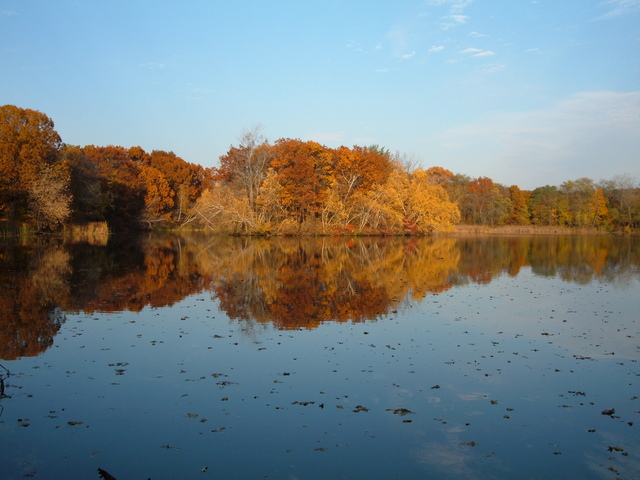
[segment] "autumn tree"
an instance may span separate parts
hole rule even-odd
[[[539,187],[533,190],[529,202],[529,209],[531,213],[532,223],[538,225],[565,225],[569,220],[569,213],[566,199],[562,197],[557,187],[548,185],[543,187]]]
[[[629,174],[615,175],[612,179],[601,182],[604,195],[608,199],[611,218],[623,227],[630,228],[636,228],[640,223],[640,189],[637,181]]]
[[[468,194],[468,187],[472,180],[469,176],[462,174],[455,174],[447,181],[442,183],[448,194],[451,201],[457,204],[462,211],[464,202]]]
[[[278,174],[273,168],[269,168],[262,184],[260,194],[256,201],[256,211],[259,219],[260,225],[258,233],[277,233],[278,228],[286,218],[286,210],[282,202],[283,194],[283,189],[278,180]]]
[[[530,224],[530,214],[528,206],[528,202],[529,192],[523,192],[517,185],[513,185],[508,188],[510,201],[511,201],[511,209],[508,218],[506,219],[506,223],[514,225],[525,225]]]
[[[332,157],[331,152],[316,142],[287,139],[281,139],[276,142],[273,157],[270,164],[277,174],[277,180],[281,188],[280,199],[289,217],[301,225],[305,222],[320,217],[323,205],[329,192],[332,174]]]
[[[389,155],[381,152],[379,150],[355,146],[351,149],[343,146],[336,150],[333,157],[334,164],[332,170],[335,181],[335,187],[338,191],[338,195],[343,202],[347,202],[350,196],[357,192],[366,192],[371,190],[374,185],[379,185],[385,182],[391,171],[391,161]]]
[[[88,161],[96,165],[95,173],[101,180],[106,193],[105,197],[111,200],[105,209],[105,217],[110,227],[116,230],[135,228],[139,226],[140,217],[145,205],[145,187],[140,176],[140,167],[129,157],[128,150],[119,146],[98,147],[91,145],[81,148]]]
[[[607,206],[608,202],[604,195],[602,188],[597,188],[591,195],[589,199],[587,208],[588,212],[588,220],[593,227],[600,227],[607,226],[609,210]]]
[[[240,137],[238,146],[231,146],[228,152],[220,158],[220,166],[217,171],[219,179],[230,185],[240,195],[245,197],[251,209],[255,209],[256,201],[260,193],[260,188],[265,176],[271,159],[272,153],[267,141],[261,133],[261,126],[255,126],[251,129],[243,131]]]
[[[451,202],[446,191],[442,185],[433,181],[433,172],[418,169],[411,175],[407,201],[407,217],[406,221],[409,227],[419,233],[424,234],[451,231],[453,227],[460,219],[460,212],[456,204]]]
[[[165,177],[159,170],[151,166],[145,165],[139,166],[139,177],[144,188],[144,208],[141,213],[141,221],[150,227],[155,224],[170,221],[171,210],[174,205],[173,198],[175,194]]]
[[[167,152],[160,150],[154,150],[151,153],[147,164],[162,173],[168,184],[175,194],[173,198],[174,204],[173,215],[176,222],[181,223],[183,216],[196,201],[207,186],[209,174],[202,166],[190,163],[186,161],[172,152]]]
[[[62,161],[68,166],[70,173],[70,188],[72,200],[72,221],[77,224],[84,224],[92,222],[101,222],[106,221],[114,200],[114,194],[108,190],[108,183],[97,163],[79,146],[64,145],[60,154]]]
[[[71,213],[72,196],[69,191],[70,179],[70,171],[65,165],[59,164],[57,165],[44,165],[40,167],[40,170],[36,178],[31,184],[28,190],[30,209],[36,221],[36,227],[38,231],[46,229],[53,229],[62,224],[70,217]]]
[[[374,233],[382,232],[387,233],[404,233],[409,205],[407,201],[409,196],[410,186],[410,177],[404,167],[397,161],[393,161],[391,171],[385,183],[375,187],[360,198],[357,204],[356,216],[359,233],[370,231]]]
[[[501,186],[494,183],[489,177],[479,177],[469,183],[467,189],[467,193],[462,203],[462,208],[467,222],[477,224],[498,225],[503,223],[508,216],[511,208],[511,202],[503,193]]]
[[[343,146],[333,151],[333,157],[332,176],[330,180],[330,190],[324,204],[322,213],[323,231],[325,232],[331,228],[344,229],[351,229],[355,223],[363,223],[357,221],[358,211],[367,201],[367,195],[387,180],[392,169],[392,163],[388,150],[375,146],[365,148],[356,146],[351,149]]]
[[[26,208],[29,189],[37,179],[43,166],[54,164],[62,144],[60,137],[55,130],[53,121],[43,113],[35,110],[21,108],[11,105],[5,105],[0,108],[0,210],[4,211],[7,219],[11,225],[14,222],[17,210],[21,207]]]
[[[142,147],[138,146],[133,146],[128,149],[127,154],[130,160],[139,165],[151,165],[152,162],[151,155],[146,152]]]
[[[596,189],[593,181],[588,178],[580,178],[574,181],[566,181],[560,185],[559,192],[567,202],[569,215],[568,224],[579,227],[588,226],[592,224],[593,218],[593,213],[591,210],[590,199]]]
[[[444,187],[448,184],[452,183],[454,178],[454,173],[449,170],[439,166],[432,166],[425,171],[425,172],[430,184],[441,185]]]

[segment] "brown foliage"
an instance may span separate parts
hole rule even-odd
[[[9,221],[13,222],[16,209],[25,205],[28,190],[36,180],[42,166],[52,164],[56,161],[62,142],[58,134],[55,130],[53,121],[43,113],[34,110],[21,108],[11,105],[0,106],[0,210],[7,208]]]
[[[31,185],[28,190],[31,210],[36,219],[36,225],[38,230],[53,228],[64,223],[71,216],[71,207],[72,197],[69,192],[70,176],[70,170],[63,164],[59,164],[55,166],[42,166],[38,175]]]
[[[290,217],[301,223],[320,215],[323,204],[328,194],[332,172],[332,154],[316,142],[311,141],[303,142],[299,140],[281,139],[276,142],[271,166],[277,174],[277,180],[281,187],[280,201]]]

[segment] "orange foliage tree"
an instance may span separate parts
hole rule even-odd
[[[316,142],[311,141],[303,142],[299,140],[281,139],[275,143],[273,158],[270,165],[277,174],[277,181],[281,187],[280,194],[280,201],[289,217],[300,225],[320,216],[324,202],[328,196],[332,174],[332,153]]]
[[[176,222],[180,223],[183,217],[191,206],[195,203],[202,193],[207,184],[209,175],[206,169],[199,165],[193,164],[186,161],[172,152],[167,152],[160,150],[155,150],[151,152],[148,165],[158,170],[164,177],[175,194],[174,199],[173,217]]]
[[[58,153],[62,145],[61,139],[55,130],[53,121],[43,113],[35,110],[21,108],[11,105],[0,106],[0,210],[11,225],[16,219],[16,214],[22,215],[26,212],[28,191],[40,174],[42,167],[53,164],[57,161]]]

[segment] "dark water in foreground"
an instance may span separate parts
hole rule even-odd
[[[640,245],[637,239],[593,237],[504,237],[498,238],[262,240],[173,236],[101,245],[0,245],[0,379],[0,478],[97,479],[99,466],[118,479],[316,479],[339,478],[593,479],[640,478],[640,319]]]

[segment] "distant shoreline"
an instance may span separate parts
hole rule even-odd
[[[460,224],[455,226],[455,232],[448,235],[459,236],[488,235],[599,235],[622,234],[637,234],[636,232],[608,231],[598,229],[594,227],[580,227],[558,226],[534,225],[499,225],[495,226],[483,225],[474,225]]]

